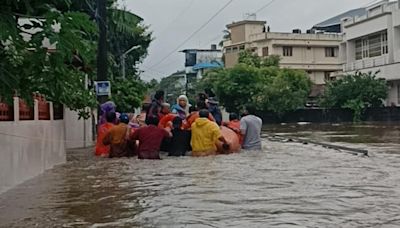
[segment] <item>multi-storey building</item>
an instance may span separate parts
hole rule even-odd
[[[387,79],[389,87],[389,96],[386,102],[387,106],[400,106],[400,0],[396,2],[385,0],[372,5],[366,9],[365,15],[354,17],[342,18],[342,28],[344,35],[344,39],[340,46],[339,56],[343,65],[343,70],[344,74],[353,74],[358,71],[361,72],[378,72],[378,77]]]
[[[230,39],[224,42],[224,49],[225,66],[229,68],[234,66],[238,61],[239,52],[248,48],[260,56],[266,57],[270,55],[277,55],[281,56],[280,66],[286,68],[300,69],[306,71],[315,84],[325,84],[326,80],[330,80],[330,73],[341,70],[341,65],[339,61],[339,45],[342,40],[342,35],[338,34],[331,34],[323,33],[319,34],[303,33],[299,30],[293,30],[293,33],[286,33],[270,32],[265,21],[258,21],[246,20],[227,25],[230,35]]]

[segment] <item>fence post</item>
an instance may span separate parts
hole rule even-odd
[[[35,96],[34,101],[34,120],[37,121],[39,120],[39,102],[37,98]]]
[[[13,97],[13,101],[14,117],[14,122],[18,122],[20,120],[19,105],[19,97]]]
[[[51,121],[54,120],[54,111],[53,102],[49,102],[49,106],[50,118]]]

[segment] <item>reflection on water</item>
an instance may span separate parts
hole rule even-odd
[[[234,155],[202,158],[167,158],[161,161],[139,161],[135,159],[125,159],[105,160],[92,158],[88,153],[77,152],[69,154],[69,161],[66,165],[60,166],[0,196],[0,227],[400,227],[400,153],[385,153],[386,149],[372,150],[371,157],[359,157],[317,146],[264,141],[264,152],[243,153]],[[337,135],[359,135],[352,130],[343,131],[335,127],[317,137],[326,138]],[[381,133],[380,137],[396,136],[396,128],[389,133]],[[302,134],[314,137],[310,130],[302,128]],[[281,133],[288,133],[286,129],[275,130]],[[387,149],[397,148],[393,142]],[[374,134],[377,130],[366,130]],[[378,147],[373,143],[372,148]]]

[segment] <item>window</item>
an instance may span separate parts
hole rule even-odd
[[[356,60],[361,60],[362,58],[362,43],[360,38],[358,41],[357,39],[355,43],[356,49]]]
[[[285,46],[287,47],[283,47],[283,56],[293,56],[293,48],[291,47]]]
[[[381,34],[376,34],[374,35],[373,35],[368,38],[368,42],[369,48],[368,47],[369,53],[369,57],[374,57],[381,56],[382,54],[381,36]]]
[[[388,40],[387,31],[383,31],[383,32],[376,33],[356,40],[355,43],[355,54],[356,60],[381,56],[385,54],[388,54]]]
[[[243,45],[242,44],[239,48],[240,52],[241,51],[245,50],[245,46]]]
[[[269,48],[268,47],[264,47],[263,49],[262,47],[262,56],[268,56],[269,54]]]
[[[388,39],[387,32],[383,32],[381,36],[382,46],[382,54],[388,54]]]
[[[231,53],[232,52],[232,48],[226,48],[226,53]]]
[[[334,47],[326,47],[325,49],[325,53],[326,57],[337,57],[337,49]]]
[[[232,50],[232,52],[238,52],[238,47],[233,47]]]
[[[369,50],[368,48],[369,42],[368,38],[363,38],[362,41],[362,58],[368,58],[369,56]]]

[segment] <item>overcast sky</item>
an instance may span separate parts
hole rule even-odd
[[[145,71],[141,77],[147,81],[153,78],[159,79],[168,75],[178,70],[184,69],[184,57],[183,53],[176,52],[160,64],[153,66],[174,50],[194,32],[217,12],[217,11],[230,1],[228,0],[125,0],[121,2],[127,9],[143,18],[145,24],[149,26],[155,39],[152,43],[149,50],[149,54],[140,68]],[[298,27],[304,31],[312,27],[313,25],[354,8],[364,7],[374,1],[370,0],[275,0],[266,8],[257,14],[257,20],[266,20],[272,32],[289,32]],[[255,12],[272,0],[233,0],[233,2],[193,38],[180,48],[180,50],[190,48],[207,48],[213,43],[218,44],[222,38],[222,32],[225,28],[225,25],[234,21],[242,20],[246,14]]]

